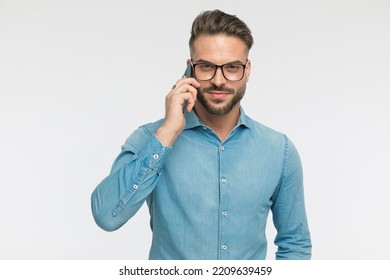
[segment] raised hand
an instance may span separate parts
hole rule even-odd
[[[193,78],[188,78],[184,76],[182,79],[178,80],[171,90],[167,95],[165,99],[165,118],[163,123],[160,128],[156,132],[156,136],[164,146],[172,146],[178,135],[181,133],[185,126],[185,118],[183,113],[185,109],[189,112],[192,110],[195,104],[197,96],[197,89],[201,85]]]

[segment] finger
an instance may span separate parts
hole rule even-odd
[[[188,110],[186,111],[189,112],[193,109],[195,105],[195,101],[197,101],[192,97],[194,96],[190,95],[189,99],[182,105],[186,107],[183,107],[183,112],[184,114],[184,110]]]
[[[186,79],[181,79],[184,81],[196,88],[200,87],[201,86],[199,82],[196,79],[192,78],[184,78]]]
[[[195,105],[195,102],[188,102],[186,108],[187,112],[191,112]]]
[[[184,91],[186,92],[173,92],[169,94],[166,97],[166,102],[167,100],[168,104],[174,105],[172,104],[179,104],[183,106],[184,106],[184,103],[195,103],[195,101],[194,97],[192,93],[188,91]]]
[[[173,89],[175,89],[179,87],[184,84],[188,84],[191,85],[196,88],[200,87],[200,84],[196,79],[192,78],[183,78],[179,80],[178,80],[172,88]]]
[[[187,92],[191,94],[194,100],[196,101],[197,97],[197,89],[190,85],[186,84],[184,84],[177,88],[177,90],[172,94],[178,94],[187,93]]]
[[[194,100],[195,101],[197,100],[197,96],[198,90],[195,88],[191,86],[190,87],[188,90],[188,92],[189,92],[191,93]]]
[[[184,110],[187,110],[189,113],[195,105],[196,100],[191,92],[187,91],[176,95],[181,99],[181,104],[183,112],[184,114]]]

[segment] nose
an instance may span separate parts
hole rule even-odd
[[[214,76],[210,81],[210,82],[218,87],[222,85],[226,84],[226,80],[222,72],[222,71],[221,67],[218,67]]]

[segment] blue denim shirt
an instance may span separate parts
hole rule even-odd
[[[99,184],[92,194],[92,210],[96,223],[102,228],[108,231],[116,230],[128,221],[140,208],[146,199],[151,216],[150,223],[153,235],[149,259],[266,259],[267,245],[265,230],[269,210],[272,210],[274,224],[277,230],[275,243],[278,247],[275,259],[311,259],[311,241],[305,212],[301,162],[295,147],[287,137],[254,121],[246,115],[241,108],[240,120],[223,143],[211,129],[201,123],[194,112],[186,113],[186,124],[185,128],[172,147],[165,147],[159,142],[154,133],[161,124],[162,120],[138,128],[127,140],[113,165],[110,175]]]

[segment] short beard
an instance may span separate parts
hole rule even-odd
[[[197,99],[203,106],[209,114],[217,116],[223,116],[227,114],[240,102],[244,95],[246,90],[246,84],[243,85],[243,86],[238,89],[237,88],[237,92],[234,92],[234,90],[230,88],[212,86],[207,88],[198,88],[197,91]],[[229,103],[222,107],[217,107],[215,106],[205,99],[204,94],[205,96],[205,92],[209,92],[212,91],[224,91],[229,93],[230,94],[234,94],[233,98]]]

